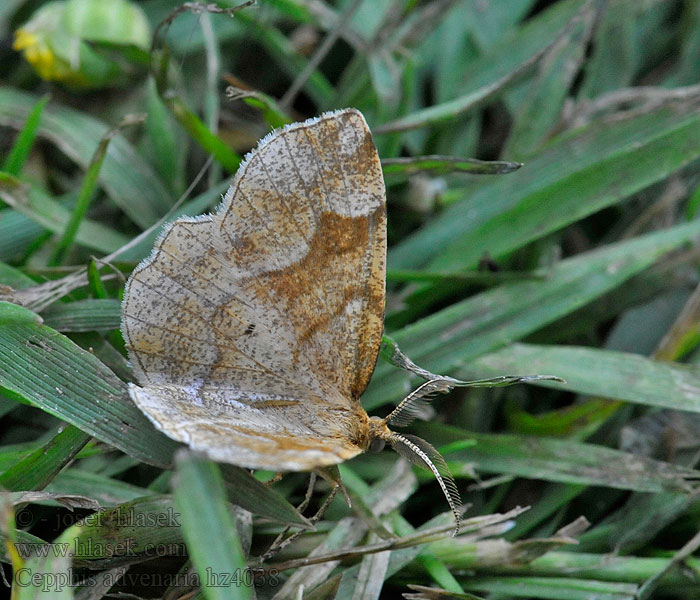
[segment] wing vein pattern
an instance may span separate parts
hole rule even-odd
[[[151,255],[134,270],[124,294],[122,329],[138,384],[130,384],[131,397],[161,431],[208,454],[211,458],[253,468],[303,470],[341,462],[367,449],[368,419],[359,402],[375,365],[383,327],[386,241],[385,193],[380,163],[364,118],[355,109],[344,109],[270,133],[244,161],[215,214],[177,220],[163,231]]]

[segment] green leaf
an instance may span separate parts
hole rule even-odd
[[[150,490],[135,485],[96,473],[92,473],[78,468],[68,468],[58,474],[45,489],[48,492],[59,494],[77,494],[92,498],[98,502],[102,507],[109,507],[129,502],[148,495]]]
[[[514,122],[509,139],[503,151],[503,155],[513,158],[524,158],[545,141],[561,118],[563,106],[572,84],[582,65],[600,3],[591,3],[581,17],[580,21],[571,27],[562,39],[550,49],[539,64],[535,75],[527,90],[524,101],[513,101]]]
[[[585,70],[579,93],[581,97],[595,98],[603,93],[625,87],[632,83],[642,60],[645,60],[644,46],[645,42],[642,21],[653,15],[654,11],[642,6],[634,0],[619,0],[611,4],[606,3],[592,46],[592,51]],[[664,19],[660,19],[651,33],[658,36]]]
[[[497,259],[528,243],[594,212],[617,202],[663,178],[700,156],[700,139],[695,134],[700,126],[700,117],[674,118],[665,110],[657,114],[616,124],[603,131],[598,124],[587,131],[587,135],[550,146],[525,168],[505,178],[499,178],[487,186],[483,186],[468,198],[449,207],[437,218],[393,248],[389,255],[389,268],[416,267],[416,257],[429,261],[428,270],[451,271],[475,268],[485,252]],[[416,290],[405,300],[410,305],[403,318],[422,310],[439,300],[448,287],[423,285]]]
[[[609,246],[562,261],[555,266],[546,281],[525,281],[508,283],[448,307],[391,334],[393,339],[412,360],[434,373],[449,374],[481,355],[498,349],[533,332],[599,297],[649,266],[663,254],[700,235],[700,220]],[[406,374],[381,363],[376,368],[367,392],[363,395],[363,405],[368,409],[401,399],[415,384]]]
[[[474,266],[485,250],[495,259],[533,240],[622,200],[657,181],[664,179],[700,156],[700,140],[696,134],[700,126],[700,116],[678,120],[675,127],[665,130],[658,136],[649,138],[639,147],[630,147],[590,166],[577,170],[548,187],[525,197],[479,227],[455,240],[431,261],[431,269],[454,269]]]
[[[253,597],[250,575],[246,570],[246,561],[235,525],[227,505],[222,479],[216,465],[210,461],[183,451],[177,455],[177,475],[174,485],[175,500],[182,515],[183,532],[190,555],[202,582],[208,582],[202,589],[207,600],[227,600],[233,597],[244,599]]]
[[[668,362],[658,362],[639,355],[594,348],[513,344],[495,353],[482,356],[458,370],[460,376],[485,375],[504,372],[543,371],[555,373],[565,379],[567,383],[555,383],[547,381],[535,382],[540,385],[655,407],[700,412],[700,376],[697,372],[697,367]]]
[[[55,436],[46,444],[27,455],[9,468],[0,473],[0,487],[12,491],[43,489],[75,456],[88,442],[91,436],[72,426],[64,425],[59,428]]]
[[[18,211],[48,230],[59,234],[65,231],[71,220],[71,213],[60,203],[53,199],[40,188],[36,186],[30,186],[27,193],[23,187],[8,187],[0,184],[0,197]],[[82,219],[75,234],[75,241],[82,246],[106,253],[112,252],[128,242],[128,238],[108,226],[90,219]]]
[[[480,60],[478,64],[471,66],[460,96],[452,100],[433,105],[372,129],[378,134],[411,129],[454,119],[458,115],[479,106],[499,93],[534,64],[563,32],[569,27],[570,22],[585,3],[583,0],[565,0],[554,5],[527,22],[512,34],[503,38],[497,48],[493,49]]]
[[[692,491],[691,482],[700,478],[700,471],[694,470],[597,445],[553,439],[505,434],[486,434],[470,432],[455,427],[434,423],[418,422],[413,426],[419,435],[435,445],[473,438],[478,443],[447,455],[448,460],[472,463],[477,470],[515,475],[520,477],[565,483],[595,485],[628,490],[647,492],[671,491],[688,493]]]
[[[37,101],[28,114],[26,121],[18,136],[13,146],[2,165],[2,170],[16,176],[19,175],[25,162],[28,157],[35,140],[42,113],[51,96],[46,95]]]
[[[248,511],[271,519],[279,522],[291,524],[310,529],[311,524],[281,495],[270,487],[259,481],[245,469],[232,465],[222,464],[220,468],[225,483],[228,499],[235,504]]]
[[[260,111],[266,124],[272,128],[279,128],[285,125],[294,122],[279,105],[274,98],[261,92],[245,90],[229,87],[227,90],[227,96],[232,100],[241,100],[246,104]]]
[[[304,71],[308,64],[308,60],[299,53],[290,40],[280,31],[268,22],[264,23],[259,21],[259,17],[254,13],[241,11],[236,14],[236,20],[244,24],[246,28],[246,32],[258,41],[272,58],[276,61],[281,69],[292,79]],[[317,105],[324,106],[328,105],[333,95],[333,87],[320,70],[315,69],[306,81],[303,89],[314,101]]]
[[[152,150],[155,166],[160,176],[168,185],[174,195],[178,195],[185,189],[184,178],[184,162],[186,155],[182,132],[178,130],[173,119],[159,96],[153,79],[149,78],[146,90],[146,105],[147,115],[145,123],[145,130]]]
[[[6,264],[0,262],[0,284],[12,287],[17,290],[29,287],[35,285],[35,281],[21,271]]]
[[[596,431],[620,409],[621,403],[601,398],[593,398],[561,408],[534,415],[524,410],[508,410],[506,415],[510,428],[521,433],[536,435],[561,436],[579,440],[586,439]]]
[[[87,299],[64,303],[55,303],[42,312],[42,316],[46,325],[59,331],[73,332],[96,331],[108,331],[120,328],[121,306],[119,300],[108,298],[101,299]]]
[[[224,167],[230,173],[235,173],[241,161],[241,157],[237,154],[216,135],[210,131],[204,123],[176,96],[163,98],[165,102],[179,123],[201,147]]]
[[[79,567],[89,565],[91,561],[113,559],[116,563],[121,558],[133,559],[140,556],[153,558],[163,554],[183,555],[183,520],[172,497],[168,496],[152,495],[96,512],[68,528],[56,540],[54,545],[71,549],[74,564]]]
[[[176,443],[158,433],[128,397],[127,386],[96,358],[56,331],[39,323],[39,317],[27,309],[5,302],[0,303],[0,391],[9,396],[28,402],[134,457],[149,463],[164,466],[170,463]]]
[[[393,182],[417,173],[425,173],[435,176],[454,172],[487,175],[506,174],[517,170],[522,167],[522,163],[507,161],[485,161],[476,159],[434,155],[417,157],[385,159],[381,161],[386,184],[389,185]]]
[[[123,136],[117,135],[110,145],[100,175],[100,182],[109,196],[134,222],[145,228],[156,222],[159,217],[166,212],[172,203],[169,193],[155,173]],[[44,110],[39,128],[39,135],[48,139],[83,169],[87,169],[96,147],[109,128],[106,124],[79,111],[51,103]],[[0,87],[0,124],[21,127],[29,113],[29,108],[38,101],[35,96],[7,87]]]
[[[47,232],[45,228],[36,223],[35,221],[11,208],[0,209],[0,260],[11,261],[18,261],[22,259],[32,245],[39,239],[46,236]]]
[[[13,600],[35,600],[42,597],[49,598],[53,600],[71,600],[73,596],[73,590],[71,568],[71,559],[69,553],[54,553],[50,550],[45,557],[35,556],[26,561],[23,566],[15,575],[13,582]]]
[[[75,205],[54,250],[52,257],[48,265],[58,265],[62,263],[77,234],[78,229],[84,220],[95,192],[99,176],[109,144],[116,131],[112,130],[105,134],[99,143],[92,157],[84,175]]]
[[[559,220],[573,210],[577,216],[566,219],[567,223],[579,218],[585,208],[580,194],[606,190],[596,179],[599,175],[597,165],[607,165],[610,171],[602,174],[609,178],[609,184],[621,184],[629,189],[638,189],[636,175],[646,179],[649,186],[649,166],[657,178],[665,176],[692,158],[697,147],[691,137],[698,120],[697,115],[685,116],[669,109],[661,109],[652,113],[620,120],[613,123],[597,122],[583,129],[561,135],[535,156],[531,157],[525,167],[507,177],[477,181],[478,185],[461,202],[456,202],[414,234],[407,237],[389,252],[389,268],[415,268],[421,264],[432,263],[452,243],[466,237],[478,248],[469,250],[466,256],[459,259],[458,266],[464,269],[473,268],[486,249],[494,256],[490,246],[481,240],[482,230],[490,226],[491,221],[510,219],[497,241],[504,251],[518,246],[505,245],[507,239],[514,235],[520,244],[522,239],[532,239],[532,221],[528,218],[522,227],[516,219],[516,215],[528,216],[526,207],[545,204],[548,211],[545,225],[553,218]],[[662,155],[669,161],[666,165],[650,165],[649,156],[643,156],[643,165],[627,164],[625,171],[615,173],[611,167],[616,163],[621,166],[642,147],[653,144],[657,147],[677,136],[684,140],[683,149],[666,148]],[[609,192],[620,200],[625,197],[611,186]],[[552,192],[558,193],[556,201],[549,199]],[[567,186],[572,183],[578,183],[574,189]]]
[[[611,514],[601,523],[580,537],[580,551],[587,552],[596,548],[603,549],[618,549],[622,552],[631,553],[653,540],[661,530],[690,510],[690,514],[695,513],[697,504],[692,495],[668,492],[657,494],[632,494],[626,503],[618,510]]]
[[[488,570],[490,574],[507,575],[522,574],[545,577],[564,573],[568,574],[576,573],[578,577],[614,582],[640,583],[667,568],[671,559],[667,557],[612,556],[608,553],[604,554],[557,551],[550,552],[526,565],[502,564],[503,545],[496,541],[488,545],[482,544],[466,543],[457,547],[453,544],[432,543],[431,549],[452,568],[482,572]],[[682,569],[673,569],[664,577],[665,590],[677,590],[681,588],[697,593],[697,586],[691,586],[686,575]],[[692,569],[696,569],[700,563],[695,557],[687,557]],[[491,563],[486,567],[487,562]]]
[[[637,600],[638,585],[630,583],[609,582],[576,578],[554,577],[522,577],[477,577],[469,580],[469,589],[482,593],[505,595],[515,598],[544,598],[554,600],[628,600]]]

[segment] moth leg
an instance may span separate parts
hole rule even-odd
[[[300,531],[285,540],[285,536],[289,533],[291,526],[287,526],[283,530],[275,539],[265,553],[260,556],[261,563],[268,559],[290,543],[299,535]],[[310,502],[317,477],[316,472],[311,472],[307,489],[303,501],[296,507],[298,512],[302,514]],[[278,473],[270,482],[276,479],[278,474],[281,478],[282,473]],[[312,524],[315,522],[311,520]]]
[[[327,508],[335,497],[340,488],[345,489],[339,481],[331,489],[329,494],[323,503],[314,516],[313,516],[308,520],[313,524],[317,523],[321,519]],[[303,533],[300,529],[298,533]]]
[[[303,530],[298,530],[285,538],[291,528],[288,525],[277,537],[265,553],[260,556],[260,562],[261,564],[272,556],[288,546],[302,534]],[[339,481],[335,481],[327,497],[314,515],[308,519],[313,526],[321,519],[326,510],[337,494],[342,485]],[[316,473],[312,472],[310,475],[309,485],[304,499],[298,508],[300,512],[306,508],[310,501],[316,480]]]
[[[301,513],[307,508],[311,499],[317,476],[315,472],[311,472],[310,475],[306,493],[303,501],[297,506],[297,510]]]
[[[340,488],[348,508],[352,508],[352,503],[349,495],[344,485],[343,485],[339,470],[337,465],[317,468],[315,471],[332,486]]]
[[[271,485],[279,481],[283,478],[284,472],[280,471],[278,471],[272,478],[264,482],[264,485]]]

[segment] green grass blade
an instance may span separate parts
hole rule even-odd
[[[498,47],[489,52],[478,64],[472,66],[461,95],[454,99],[427,107],[373,129],[378,134],[407,130],[450,120],[465,112],[477,107],[504,89],[533,65],[570,26],[571,21],[585,4],[582,0],[566,0],[556,4],[525,24],[512,35],[505,37]]]
[[[624,119],[614,123],[598,122],[578,131],[561,136],[528,161],[525,167],[507,177],[479,181],[462,200],[453,204],[414,234],[408,236],[389,251],[389,269],[413,268],[440,260],[443,271],[449,259],[454,259],[461,269],[474,268],[485,250],[495,256],[516,248],[541,234],[532,230],[532,218],[528,210],[546,211],[545,225],[549,231],[550,219],[562,226],[590,213],[584,200],[594,201],[601,207],[623,199],[630,193],[668,175],[697,156],[698,140],[694,133],[699,124],[697,114],[684,115],[668,109],[661,109],[650,114]],[[638,152],[641,147],[662,151],[663,160],[656,162],[657,154],[642,155]],[[472,244],[465,256],[456,256],[457,244],[465,250],[465,239]],[[660,147],[672,142],[680,147]]]
[[[73,591],[70,554],[53,553],[50,547],[47,557],[33,557],[25,562],[23,568],[16,573],[13,582],[13,593],[12,600],[35,600],[39,598],[50,598],[54,600],[70,600],[74,597]]]
[[[41,324],[38,316],[28,310],[13,304],[1,302],[0,309],[0,391],[6,395],[28,402],[140,460],[150,463],[164,466],[169,464],[176,444],[157,431],[129,399],[126,385],[90,353],[81,349],[70,340],[52,329]]]
[[[606,582],[574,578],[554,577],[545,578],[527,577],[478,577],[469,579],[468,584],[469,589],[482,593],[501,595],[506,595],[513,598],[535,598],[551,600],[637,600],[638,585],[625,583]]]
[[[40,120],[44,109],[51,96],[45,95],[33,106],[28,115],[25,123],[16,139],[14,144],[2,165],[2,170],[16,176],[19,175],[35,141]]]
[[[359,569],[353,595],[358,598],[365,598],[369,600],[378,599],[384,583],[389,562],[391,551],[379,552],[381,553],[368,554],[362,558]],[[369,539],[369,543],[375,542],[380,539],[376,536],[372,535]]]
[[[57,242],[51,258],[48,264],[53,266],[62,264],[68,251],[76,237],[78,230],[86,215],[97,185],[100,171],[102,167],[109,144],[117,130],[111,130],[101,139],[90,161],[82,182],[75,205],[60,237]]]
[[[429,230],[443,242],[442,248],[432,240],[432,246],[437,253],[430,262],[429,270],[449,271],[474,268],[485,252],[493,257],[498,258],[532,241],[601,209],[619,202],[655,182],[663,179],[700,156],[700,140],[695,133],[700,126],[700,118],[694,116],[679,123],[670,130],[650,139],[638,148],[630,147],[599,162],[571,174],[545,188],[526,196],[515,194],[509,199],[502,199],[499,213],[493,203],[474,218],[465,220],[463,211],[473,207],[472,201],[478,201],[481,195],[476,195],[467,202],[452,206],[430,225],[423,228],[418,235],[407,239],[390,257],[390,266],[392,255],[400,264],[407,249],[411,248],[413,255],[421,253],[422,241]],[[409,305],[402,318],[424,309],[439,299],[443,293],[440,289],[423,285],[405,300]],[[515,179],[518,173],[509,177]]]
[[[177,96],[163,99],[179,123],[201,147],[224,167],[231,174],[235,173],[241,161],[241,157],[237,154],[216,135],[210,131],[206,126]]]
[[[624,151],[561,180],[541,192],[524,198],[510,210],[502,213],[472,232],[456,240],[441,252],[431,263],[433,269],[452,269],[473,267],[485,250],[495,258],[549,233],[620,201],[658,181],[665,179],[674,172],[700,157],[700,140],[696,134],[700,126],[700,117],[694,116],[679,122],[677,126],[657,137],[650,139],[641,147]]]
[[[667,362],[658,362],[639,355],[593,348],[565,346],[547,346],[520,344],[514,344],[494,353],[483,356],[458,371],[459,376],[478,373],[479,376],[505,372],[522,372],[526,371],[554,373],[565,379],[566,383],[539,382],[535,384],[573,391],[584,394],[612,398],[654,407],[700,412],[700,377],[695,366],[689,366]]]
[[[149,495],[149,490],[129,483],[77,468],[70,468],[62,471],[44,488],[48,492],[59,494],[76,494],[94,499],[102,507],[110,507],[129,502]]]
[[[448,281],[453,282],[462,282],[485,287],[492,287],[508,281],[530,279],[536,279],[543,280],[547,278],[546,270],[530,271],[478,271],[456,272],[451,273],[403,269],[401,270],[390,270],[386,272],[387,282],[429,282],[436,283]]]
[[[492,565],[498,560],[498,555],[484,553],[489,548],[479,548],[479,544],[465,544],[460,547],[436,541],[430,546],[437,556],[446,562],[450,567],[464,570],[475,569],[481,572],[487,570],[492,574],[505,574],[509,575],[522,574],[530,576],[551,576],[574,572],[581,578],[615,582],[641,583],[666,568],[671,559],[664,557],[614,556],[610,554],[580,553],[560,551],[552,551],[526,565]],[[687,576],[681,568],[667,574],[664,578],[662,587],[667,591],[683,589],[694,595],[700,590],[700,586],[689,583]],[[689,557],[683,562],[693,569],[698,569],[700,562],[694,557]],[[484,570],[484,559],[491,559],[492,563]],[[498,550],[492,546],[491,551]]]
[[[66,303],[55,303],[43,311],[42,316],[45,325],[61,332],[109,331],[120,328],[121,306],[119,300],[108,298],[101,299],[87,299]]]
[[[638,3],[633,0],[624,0],[610,4],[606,3],[605,9],[592,44],[592,52],[587,64],[579,92],[580,96],[594,98],[603,93],[618,89],[632,83],[639,65],[644,41],[640,39],[642,31],[639,21],[645,17],[645,11],[641,11]]]
[[[370,507],[375,517],[383,516],[398,506],[415,490],[416,479],[407,463],[397,462],[394,467],[370,488],[363,496],[364,503]],[[358,544],[367,532],[368,525],[366,520],[355,517],[345,517],[336,522],[334,526],[321,543],[310,554],[311,556],[324,554],[336,550],[350,548]],[[280,598],[294,598],[302,585],[306,589],[312,589],[327,579],[336,566],[336,562],[324,563],[296,569],[277,592]],[[345,471],[344,465],[341,465],[341,474]]]
[[[584,492],[588,486],[576,484],[551,484],[545,487],[539,502],[533,506],[525,513],[519,517],[513,528],[506,533],[506,540],[516,540],[522,537],[528,532],[539,525],[544,521],[555,514]],[[586,535],[585,531],[577,540]],[[682,493],[683,498],[688,496]]]
[[[507,412],[508,423],[512,429],[526,434],[556,436],[562,436],[579,440],[585,439],[591,435],[620,409],[622,403],[601,398],[591,398],[562,408],[538,413],[534,415],[524,410],[512,409]]]
[[[0,197],[18,211],[41,226],[57,234],[63,233],[71,220],[71,213],[60,203],[53,199],[41,189],[35,186],[31,186],[25,196],[23,188],[2,186],[0,190]],[[110,227],[90,219],[82,219],[75,234],[75,241],[82,246],[105,253],[110,253],[128,242],[128,238]]]
[[[700,235],[700,220],[691,223],[616,244],[562,261],[553,268],[547,281],[525,281],[506,284],[455,304],[390,335],[409,358],[434,373],[447,374],[487,352],[491,352],[527,335],[601,296],[649,266],[663,254]],[[363,405],[369,409],[401,399],[412,384],[409,375],[380,362],[376,368],[369,388],[363,397]]]
[[[483,175],[491,175],[511,173],[522,167],[522,163],[507,161],[485,161],[476,159],[434,155],[416,157],[384,159],[381,161],[386,184],[390,186],[393,181],[402,179],[418,173],[426,173],[434,176],[452,173],[465,173]]]
[[[503,150],[503,156],[521,159],[529,155],[546,140],[560,119],[563,107],[573,81],[578,73],[585,56],[597,13],[597,4],[590,4],[580,20],[567,33],[547,54],[539,64],[531,85],[527,91],[524,101],[513,100],[512,107],[515,118],[509,139]]]
[[[74,457],[85,445],[90,440],[91,436],[70,425],[64,425],[59,428],[56,434],[49,442],[23,458],[17,463],[0,473],[0,486],[7,490],[14,491],[43,489]]]
[[[175,126],[175,122],[167,108],[158,95],[154,81],[151,77],[147,83],[146,98],[146,114],[145,129],[153,155],[153,162],[161,178],[168,186],[173,195],[180,195],[185,188],[184,178],[185,174],[184,163],[186,156],[182,132]]]
[[[88,264],[88,274],[87,272],[90,292],[96,299],[105,299],[110,297],[101,278],[100,269],[95,260],[91,260]]]
[[[485,434],[465,431],[456,427],[429,422],[417,422],[413,427],[419,435],[435,445],[439,445],[467,439],[474,439],[478,443],[450,453],[446,456],[447,460],[471,463],[480,471],[509,474],[534,479],[573,484],[597,485],[611,488],[645,492],[675,491],[689,493],[692,489],[691,482],[700,478],[699,471],[597,445],[550,438],[522,436],[511,434]]]
[[[256,39],[287,74],[291,80],[304,71],[308,64],[308,60],[300,55],[290,40],[278,29],[267,23],[262,23],[256,14],[242,11],[237,13],[236,19],[245,25],[248,33]],[[334,90],[332,85],[320,71],[316,68],[307,80],[303,89],[318,106],[327,107],[333,96]],[[239,2],[231,2],[232,6]]]
[[[157,221],[160,216],[166,213],[172,202],[169,192],[153,170],[129,142],[119,134],[110,145],[100,176],[100,182],[109,196],[135,223],[145,228]],[[87,168],[98,144],[109,128],[106,124],[82,112],[51,103],[45,107],[39,129],[39,135],[48,139],[70,158],[83,168]],[[0,124],[21,127],[27,117],[30,108],[38,100],[35,96],[7,87],[0,87]]]
[[[153,495],[148,497],[141,498],[94,513],[65,530],[56,540],[55,545],[67,544],[73,554],[73,562],[78,567],[89,565],[91,561],[103,561],[102,566],[111,566],[107,561],[112,558],[116,563],[130,557],[154,558],[161,554],[183,555],[183,534],[182,519],[172,497],[168,496]]]
[[[243,468],[232,465],[222,464],[220,468],[224,481],[228,498],[231,502],[252,513],[266,517],[279,522],[291,524],[307,528],[311,527],[309,521],[305,518],[281,495],[273,489],[258,480]]]
[[[28,217],[11,208],[0,209],[0,260],[9,261],[20,261],[26,254],[31,246],[36,243],[38,239],[47,235],[46,229]]]
[[[694,513],[692,505],[697,503],[692,496],[671,492],[651,495],[647,494],[633,494],[621,509],[612,514],[602,523],[582,535],[579,539],[580,545],[576,550],[584,552],[599,550],[618,550],[624,554],[632,553],[654,539],[659,532],[687,512]]]
[[[263,93],[253,91],[241,90],[230,87],[227,90],[227,96],[231,99],[240,99],[246,104],[260,111],[266,124],[271,128],[279,128],[285,125],[293,122],[293,120],[279,105],[274,98]]]
[[[245,559],[238,533],[227,504],[222,479],[216,465],[210,461],[182,451],[177,457],[177,477],[174,483],[175,500],[182,517],[182,527],[188,550],[202,582],[204,595],[209,600],[247,599],[253,596]],[[218,583],[228,581],[228,585]]]
[[[35,285],[35,281],[27,275],[21,271],[4,263],[0,262],[0,284],[9,286],[17,290],[29,287]]]

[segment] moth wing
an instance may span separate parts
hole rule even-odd
[[[363,451],[362,437],[365,433],[362,427],[366,415],[353,415],[343,411],[334,411],[333,420],[318,417],[309,405],[321,403],[321,398],[312,397],[295,398],[262,392],[245,395],[238,389],[164,385],[140,387],[130,383],[130,394],[137,405],[159,429],[171,437],[207,454],[213,460],[261,469],[300,471],[336,464],[352,458]]]
[[[316,379],[330,384],[344,396],[357,400],[367,386],[376,362],[382,335],[385,297],[386,222],[385,190],[380,161],[364,117],[356,109],[345,109],[283,130],[264,140],[239,171],[222,207],[220,233],[229,243],[231,260],[245,265],[254,276],[247,281],[265,306],[290,322],[294,342],[293,359],[301,366],[305,359]]]
[[[334,413],[363,414],[358,398],[371,377],[381,338],[384,307],[385,235],[385,196],[380,164],[368,129],[361,114],[351,108],[288,127],[265,138],[242,165],[216,214],[176,220],[159,238],[150,257],[135,269],[125,291],[122,330],[142,393],[133,385],[132,396],[148,415],[167,413],[170,418],[154,419],[171,438],[183,439],[190,413],[181,410],[188,402],[200,422],[221,397],[212,391],[227,392],[233,405],[221,405],[230,419],[235,419],[238,399],[254,405],[262,393],[258,426],[282,436],[287,422],[299,428],[303,420],[314,416],[322,446],[324,438],[351,440],[355,432]],[[287,390],[295,390],[294,398],[307,408],[281,410],[268,399],[291,395]],[[304,435],[291,427],[290,441]],[[204,436],[213,446],[228,443]],[[170,401],[177,405],[181,412],[168,410]]]

